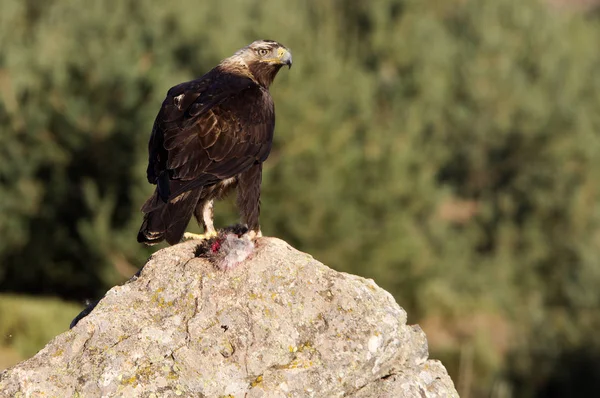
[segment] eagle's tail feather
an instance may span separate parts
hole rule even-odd
[[[167,203],[163,202],[157,190],[146,202],[141,208],[144,213],[144,219],[137,238],[138,242],[153,245],[165,240],[172,245],[178,243],[182,238],[186,228],[191,218],[197,203],[201,196],[202,188],[197,188],[190,191],[185,192],[174,198],[170,199]]]

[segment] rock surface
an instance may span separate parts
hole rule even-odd
[[[139,275],[123,285],[111,289],[95,308],[72,329],[58,336],[35,356],[0,374],[0,397],[6,397],[138,397],[458,397],[452,382],[440,361],[428,360],[427,340],[419,327],[406,325],[406,314],[388,293],[369,280],[333,270],[276,238],[260,238],[252,255],[238,268],[224,272],[219,270],[207,259],[194,257],[198,242],[191,241],[161,250],[152,256]]]

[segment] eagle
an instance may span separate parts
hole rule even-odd
[[[165,240],[172,245],[184,239],[207,239],[216,235],[213,219],[213,200],[222,198],[231,190],[237,187],[237,203],[242,223],[246,225],[251,239],[261,236],[259,221],[262,165],[271,151],[275,122],[274,103],[268,89],[282,66],[292,67],[292,55],[288,48],[273,40],[258,40],[239,50],[198,79],[182,83],[169,89],[153,125],[148,147],[149,157],[147,176],[149,182],[156,185],[155,191],[142,207],[144,218],[137,237],[138,242],[153,245]],[[184,232],[193,214],[204,230],[203,236]]]

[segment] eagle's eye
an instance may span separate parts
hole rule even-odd
[[[258,50],[258,54],[261,56],[265,56],[270,52],[266,49],[262,48]]]

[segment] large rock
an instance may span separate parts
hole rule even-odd
[[[458,397],[452,382],[440,361],[429,360],[425,335],[419,327],[406,325],[406,312],[395,303],[391,295],[377,286],[372,280],[334,271],[277,238],[260,238],[251,256],[235,269],[227,271],[218,270],[208,259],[195,257],[197,242],[186,242],[160,251],[153,255],[139,275],[124,285],[111,289],[95,308],[72,329],[58,336],[35,356],[0,374],[0,397],[110,397],[114,396],[135,397],[395,397]]]

